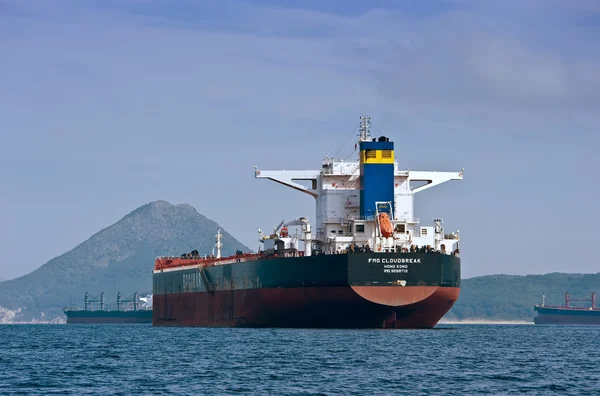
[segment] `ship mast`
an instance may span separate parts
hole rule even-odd
[[[364,142],[369,141],[371,140],[370,131],[370,117],[366,115],[361,115],[360,118],[360,125],[359,130],[360,132],[359,137],[359,141]]]
[[[222,235],[219,228],[216,236],[214,237],[216,238],[215,241],[216,241],[215,246],[217,248],[217,252],[216,259],[221,258],[221,249],[223,246],[222,242],[221,244]]]
[[[545,294],[543,294],[542,303],[542,307],[546,306],[545,305]]]

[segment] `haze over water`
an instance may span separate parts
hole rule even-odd
[[[589,395],[597,392],[600,375],[596,366],[600,352],[597,346],[598,328],[582,326],[496,325],[447,325],[431,330],[352,330],[155,328],[149,325],[0,325],[0,365],[3,369],[0,385],[3,394],[101,394],[105,395],[178,394],[274,394],[280,395],[313,394],[374,394],[449,395],[482,394]]]

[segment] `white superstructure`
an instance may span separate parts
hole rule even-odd
[[[255,177],[261,179],[270,179],[312,196],[316,202],[316,214],[314,234],[311,230],[307,218],[301,218],[289,223],[282,222],[268,237],[261,234],[259,240],[264,243],[264,251],[292,252],[298,249],[298,240],[308,241],[304,247],[304,256],[315,252],[330,254],[367,249],[376,252],[401,252],[433,250],[448,254],[458,254],[459,232],[445,234],[442,225],[442,219],[434,219],[432,226],[422,226],[415,216],[413,202],[416,193],[448,181],[463,179],[463,170],[456,172],[412,171],[399,169],[397,162],[393,159],[393,207],[389,207],[388,211],[393,232],[389,237],[384,237],[379,211],[371,216],[360,216],[360,180],[361,174],[360,159],[351,162],[325,157],[320,170],[260,170],[255,167]],[[362,115],[358,142],[371,142],[368,117]],[[291,236],[286,228],[295,225],[302,225],[302,236]],[[311,189],[295,181],[311,181]],[[411,188],[411,182],[426,182],[419,187]],[[377,207],[381,207],[392,202],[377,202]]]
[[[145,297],[140,297],[141,302],[142,300],[142,304],[141,308],[147,309],[151,309],[153,305],[153,296],[151,295],[149,295]]]

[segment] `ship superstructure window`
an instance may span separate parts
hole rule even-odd
[[[426,228],[421,228],[421,236],[426,236],[428,235],[427,230]]]
[[[343,235],[343,230],[338,230],[338,234]]]
[[[405,224],[396,224],[394,231],[397,233],[405,233]]]
[[[370,149],[366,150],[365,151],[365,155],[367,159],[375,159],[376,157],[376,150]]]
[[[364,224],[356,224],[356,232],[359,233],[364,233]]]
[[[384,158],[388,159],[392,158],[392,154],[391,150],[382,150],[382,158]]]

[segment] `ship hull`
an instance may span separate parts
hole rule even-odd
[[[349,287],[316,288],[308,287],[304,288],[252,290],[245,292],[216,292],[212,294],[203,292],[172,294],[162,296],[154,301],[154,310],[158,313],[153,321],[153,325],[235,327],[276,327],[299,328],[433,328],[459,296],[459,288],[439,288],[427,298],[418,302],[400,307],[391,307],[364,300]],[[420,294],[418,290],[406,289],[405,293],[411,297]],[[160,312],[169,313],[161,316]]]
[[[159,326],[269,327],[308,328],[432,328],[453,305],[460,293],[460,261],[458,257],[433,253],[384,253],[378,254],[359,253],[335,255],[277,259],[220,265],[212,267],[155,272],[153,276],[153,325]]]
[[[120,311],[106,311],[66,310],[65,314],[67,318],[67,324],[127,324],[148,323],[152,323],[152,310]]]
[[[550,324],[571,325],[575,324],[588,325],[600,325],[600,310],[594,309],[575,309],[540,307],[537,306],[534,308],[537,312],[537,316],[534,317],[534,324]]]

